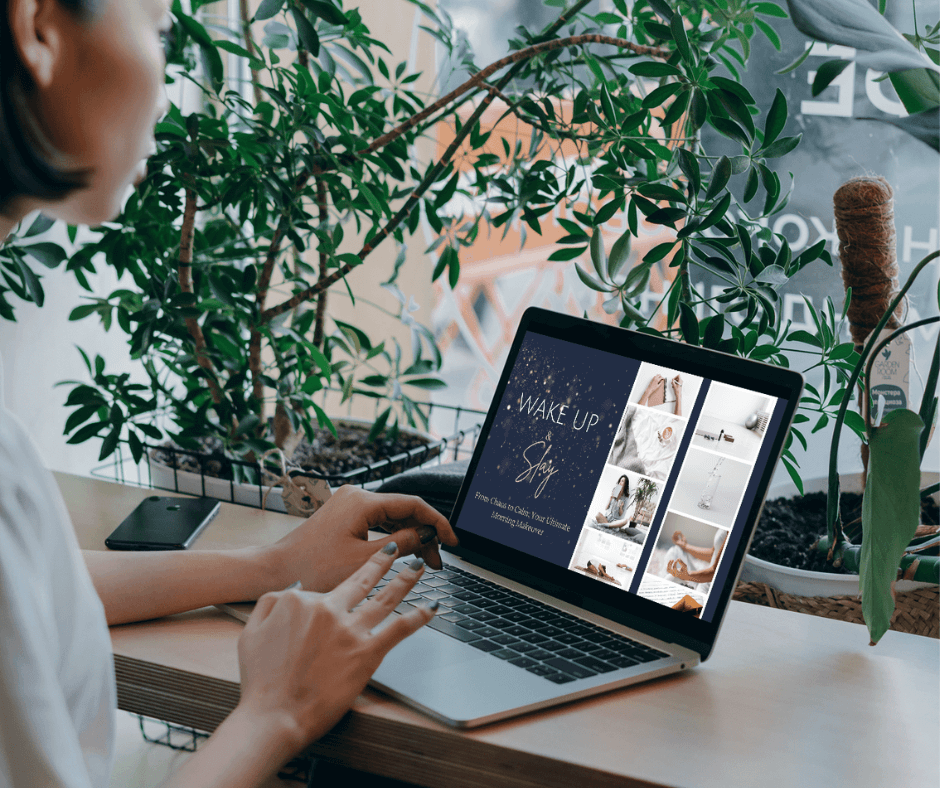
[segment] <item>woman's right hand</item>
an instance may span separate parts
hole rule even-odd
[[[673,543],[680,547],[681,549],[685,550],[687,546],[687,543],[683,533],[677,529],[672,535],[672,539]]]
[[[425,571],[420,559],[413,560],[370,600],[364,599],[390,567],[399,553],[392,542],[393,552],[377,551],[363,566],[329,593],[324,594],[295,590],[264,594],[260,599],[238,642],[241,682],[241,706],[248,718],[277,728],[285,738],[285,748],[293,754],[329,731],[350,707],[389,650],[433,618],[434,609],[419,607],[385,621]]]
[[[641,399],[640,404],[644,404],[661,384],[664,380],[663,375],[656,374],[652,378],[645,391]]]

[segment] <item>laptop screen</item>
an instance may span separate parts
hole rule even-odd
[[[767,392],[766,384],[740,385],[740,377],[715,366],[729,357],[698,350],[712,366],[677,362],[667,354],[650,358],[617,344],[603,350],[598,342],[571,341],[564,332],[540,333],[536,324],[517,338],[488,419],[488,426],[454,523],[458,528],[612,589],[600,594],[607,604],[635,596],[703,622],[713,621],[741,538],[750,536],[749,519],[756,516],[755,500],[777,451],[771,451],[778,432],[789,423],[787,401]]]

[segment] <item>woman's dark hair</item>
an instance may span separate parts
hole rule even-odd
[[[89,175],[87,171],[64,171],[53,165],[37,143],[29,129],[32,119],[28,117],[26,99],[34,88],[31,77],[19,57],[10,26],[8,0],[0,0],[0,211],[15,197],[30,197],[42,199],[62,198],[71,191],[87,184]],[[56,0],[81,20],[92,19],[100,7],[102,0]]]
[[[618,479],[618,484],[622,484],[621,491],[623,496],[625,497],[629,496],[630,490],[629,480],[628,476],[625,474]]]

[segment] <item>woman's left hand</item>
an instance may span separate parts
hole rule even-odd
[[[667,566],[667,572],[678,579],[689,581],[691,578],[688,573],[687,566],[681,559],[672,559]]]
[[[442,565],[437,541],[453,546],[457,544],[457,539],[447,519],[417,496],[373,493],[347,484],[336,491],[323,507],[284,538],[264,549],[284,587],[299,580],[306,591],[329,592],[365,563],[370,556],[389,542],[394,541],[401,555],[415,554],[421,557],[429,567],[439,569]],[[368,533],[372,526],[382,526],[391,532],[391,536],[369,540]]]

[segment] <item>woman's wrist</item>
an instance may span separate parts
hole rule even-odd
[[[215,731],[206,743],[177,770],[165,784],[165,788],[197,785],[215,788],[247,788],[261,784],[307,744],[299,735],[299,727],[285,714],[258,714],[241,702]]]
[[[289,564],[280,546],[277,543],[273,544],[245,549],[254,568],[253,575],[260,591],[253,596],[257,598],[265,593],[273,591],[279,591],[298,581],[300,579],[291,575]]]

